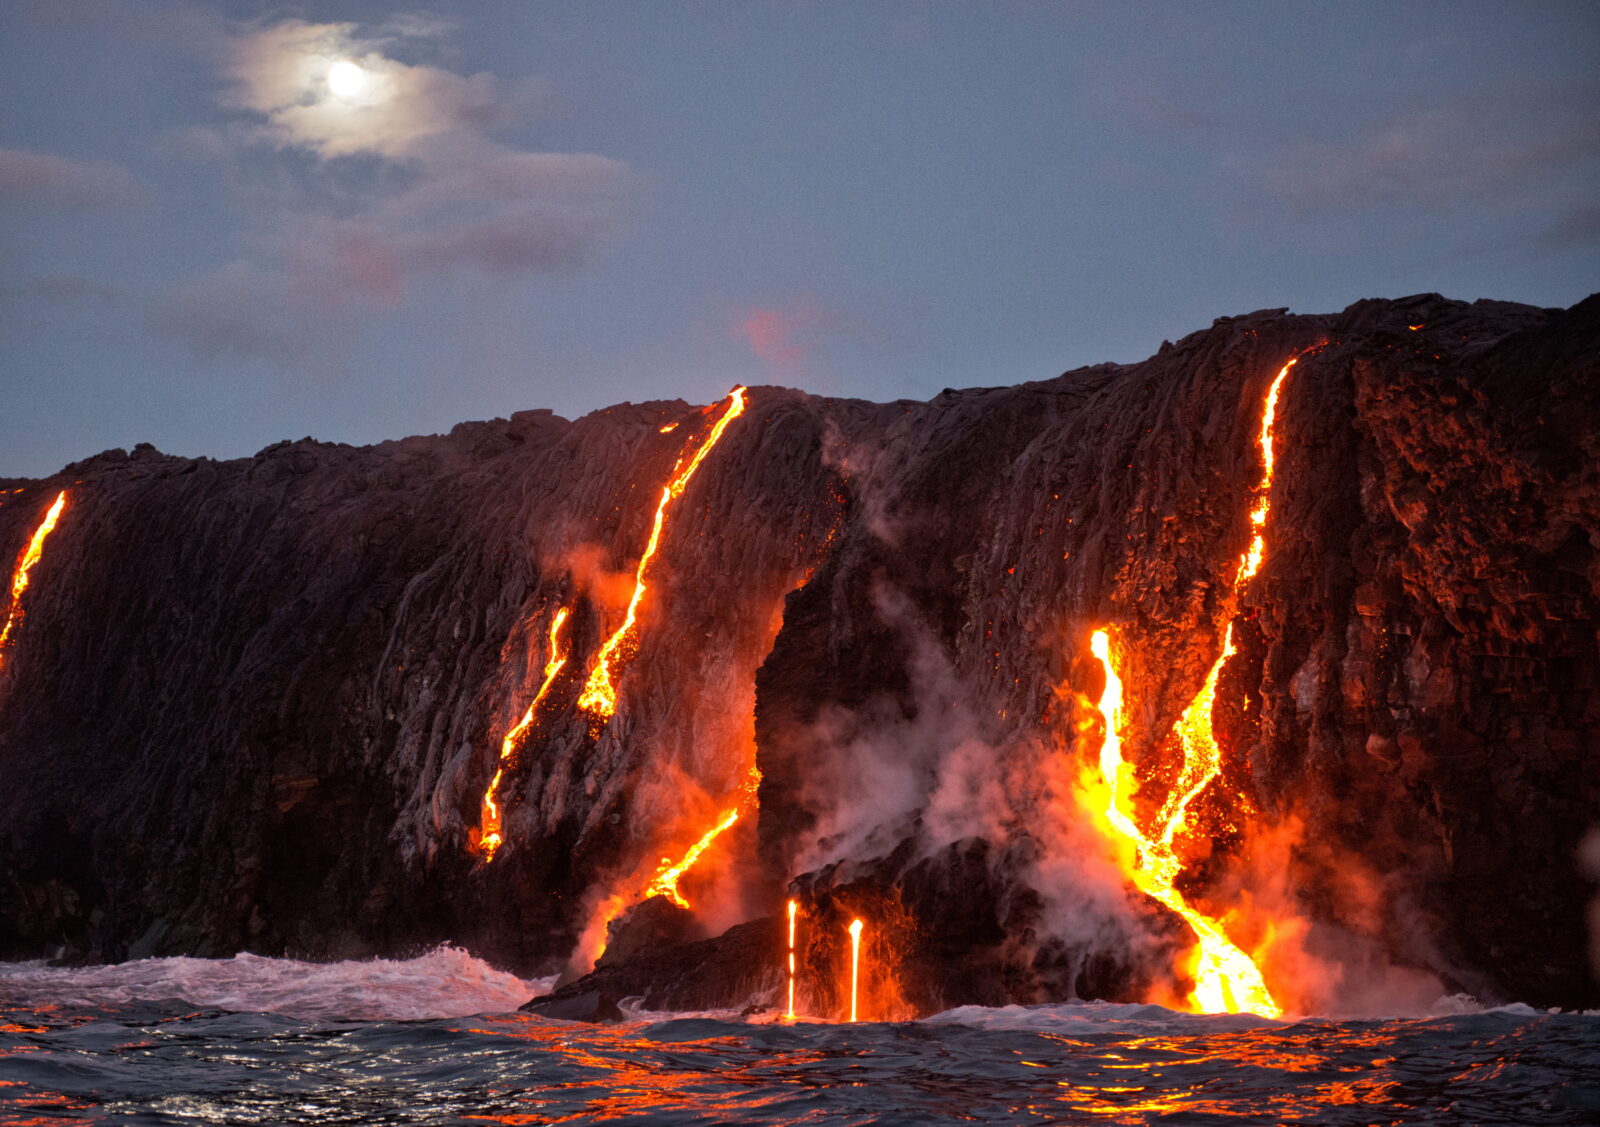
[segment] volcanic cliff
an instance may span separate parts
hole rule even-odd
[[[1082,780],[1106,731],[1092,708],[1107,681],[1088,640],[1102,626],[1119,638],[1128,697],[1125,751],[1155,795],[1174,773],[1170,731],[1235,628],[1212,713],[1223,769],[1197,802],[1184,893],[1239,929],[1294,931],[1302,975],[1336,993],[1379,965],[1493,1000],[1600,1004],[1588,957],[1578,845],[1600,812],[1600,297],[1563,311],[1423,295],[1312,317],[1271,310],[1221,320],[1135,365],[1104,364],[1018,387],[949,390],[926,402],[863,403],[757,386],[675,500],[661,490],[728,407],[625,403],[570,422],[538,410],[363,449],[302,439],[228,462],[113,449],[40,481],[0,481],[0,560],[20,559],[55,496],[68,499],[31,572],[0,667],[0,956],[106,961],[158,954],[360,957],[454,942],[517,971],[586,970],[615,920],[596,984],[665,1005],[773,1004],[782,987],[783,906],[795,897],[807,924],[799,958],[811,1012],[838,1013],[843,923],[864,915],[879,1017],[962,1004],[1169,992],[1184,934],[1173,916],[1130,888],[1082,804]],[[1248,540],[1265,391],[1295,356],[1276,408],[1276,470],[1261,574],[1229,593]],[[661,530],[608,718],[577,706],[592,666],[638,584],[654,520]],[[503,766],[503,845],[489,861],[477,844],[483,802],[508,732],[541,690],[558,609],[563,663]],[[680,880],[685,909],[646,895],[651,877],[727,813],[740,813]]]

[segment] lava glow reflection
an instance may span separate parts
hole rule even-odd
[[[61,491],[20,556],[14,570],[10,588],[10,598],[4,625],[0,629],[0,669],[4,668],[6,654],[14,629],[23,616],[22,598],[29,585],[31,572],[41,558],[46,539],[54,529],[66,505],[67,491]]]
[[[614,679],[614,665],[630,657],[637,646],[637,618],[647,587],[648,572],[658,549],[669,506],[684,490],[704,459],[721,438],[730,423],[744,412],[746,388],[736,386],[729,394],[726,410],[699,444],[680,453],[671,477],[663,488],[655,513],[651,534],[637,566],[635,584],[623,621],[602,646],[577,704],[603,722],[615,713],[617,700]]]

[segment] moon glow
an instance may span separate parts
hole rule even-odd
[[[343,99],[351,99],[360,96],[366,88],[369,75],[360,65],[348,60],[340,60],[333,63],[328,70],[327,81],[330,92],[336,97]]]

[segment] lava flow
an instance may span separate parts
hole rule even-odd
[[[738,807],[725,812],[717,824],[703,835],[677,863],[670,863],[670,859],[663,859],[663,866],[643,893],[645,898],[659,895],[664,896],[680,908],[688,909],[691,905],[677,888],[677,882],[719,835],[734,824],[739,818]]]
[[[67,492],[63,490],[57,497],[17,561],[10,587],[10,600],[4,624],[0,629],[0,670],[4,667],[6,651],[15,627],[22,617],[22,597],[30,583],[30,573],[41,557],[46,539],[54,529],[66,504]]]
[[[1123,687],[1109,632],[1095,630],[1090,646],[1103,667],[1106,685],[1098,706],[1106,729],[1099,757],[1099,774],[1106,793],[1104,815],[1110,827],[1134,848],[1135,859],[1127,873],[1136,887],[1184,918],[1197,938],[1190,1005],[1199,1012],[1252,1012],[1277,1018],[1282,1012],[1253,960],[1230,940],[1219,922],[1196,910],[1175,886],[1185,866],[1174,850],[1175,837],[1183,830],[1190,803],[1220,774],[1221,756],[1212,717],[1220,671],[1235,651],[1231,615],[1244,584],[1258,573],[1265,557],[1265,533],[1275,467],[1273,433],[1279,394],[1297,356],[1283,365],[1267,391],[1259,437],[1263,468],[1250,513],[1251,542],[1240,558],[1229,596],[1230,619],[1220,652],[1201,687],[1175,726],[1184,761],[1150,831],[1141,828],[1132,816],[1130,797],[1122,789],[1132,774],[1121,753]]]
[[[741,787],[739,801],[723,813],[716,824],[702,835],[675,864],[670,858],[662,858],[661,867],[643,893],[643,898],[659,895],[665,896],[680,908],[687,909],[691,906],[676,886],[679,880],[719,836],[737,822],[743,813],[755,805],[761,778],[760,770],[752,765]]]
[[[786,1017],[790,1020],[795,1020],[795,953],[797,902],[791,898],[787,904],[788,925],[787,940],[787,1010]]]
[[[629,658],[637,647],[636,629],[638,613],[647,588],[647,575],[658,548],[670,504],[681,495],[703,460],[720,439],[730,423],[744,411],[746,389],[739,385],[729,392],[727,409],[691,454],[688,447],[680,454],[668,483],[664,486],[656,509],[651,533],[637,567],[635,585],[623,621],[602,646],[577,705],[603,721],[611,717],[616,709],[613,662]]]
[[[566,664],[567,652],[560,639],[561,630],[569,614],[569,607],[560,607],[554,615],[549,629],[547,656],[541,686],[520,720],[503,738],[497,769],[482,800],[478,846],[486,863],[492,861],[496,851],[503,842],[501,813],[498,801],[498,792],[507,765],[522,738],[535,719],[538,707],[547,695],[556,677]]]
[[[1104,814],[1111,827],[1136,849],[1136,862],[1127,873],[1137,888],[1181,916],[1195,933],[1199,945],[1193,970],[1195,984],[1190,1001],[1197,1012],[1252,1012],[1276,1018],[1281,1012],[1253,961],[1229,939],[1219,923],[1192,907],[1175,885],[1184,865],[1171,848],[1176,824],[1197,786],[1176,805],[1179,813],[1166,823],[1158,837],[1145,834],[1127,811],[1121,784],[1132,775],[1121,755],[1121,738],[1123,689],[1111,651],[1109,635],[1105,630],[1096,630],[1091,639],[1092,650],[1104,667],[1106,686],[1098,705],[1106,728],[1099,759],[1100,774],[1108,790]],[[1191,773],[1186,762],[1185,775]]]
[[[849,926],[851,941],[850,1019],[852,1023],[858,1021],[858,1010],[857,1006],[859,967],[860,937],[864,925],[860,919],[855,919]]]

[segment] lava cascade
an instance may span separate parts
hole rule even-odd
[[[28,542],[16,564],[10,586],[10,599],[4,624],[0,628],[0,669],[4,668],[6,653],[16,626],[23,616],[22,598],[29,585],[31,572],[42,556],[46,539],[54,529],[66,505],[67,491],[63,490],[59,494]]]
[[[670,479],[663,488],[655,513],[651,532],[636,569],[635,585],[622,622],[604,643],[595,661],[578,702],[579,707],[603,722],[615,713],[617,703],[614,666],[630,657],[637,647],[637,616],[647,589],[648,574],[659,546],[669,507],[683,492],[706,457],[720,440],[727,428],[745,409],[746,389],[740,386],[729,392],[727,409],[698,444],[686,447],[679,456]]]
[[[849,1019],[852,1023],[858,1021],[858,995],[859,973],[860,939],[864,923],[858,918],[852,921],[849,927],[851,946],[850,981],[850,1014]]]
[[[795,958],[796,924],[798,906],[797,901],[791,898],[787,903],[787,1006],[786,1019],[795,1020],[795,987],[796,967]]]
[[[478,847],[485,862],[492,861],[495,853],[502,843],[502,817],[499,802],[499,790],[506,768],[525,734],[535,720],[538,709],[567,660],[567,648],[562,644],[561,632],[570,608],[560,607],[552,618],[548,633],[547,658],[540,687],[519,721],[503,738],[496,771],[483,797],[478,838]]]
[[[1221,649],[1202,685],[1175,725],[1184,762],[1149,831],[1140,827],[1131,813],[1131,795],[1124,790],[1132,771],[1121,755],[1123,683],[1117,669],[1120,664],[1109,631],[1102,629],[1093,633],[1090,647],[1104,670],[1105,687],[1098,705],[1105,732],[1099,756],[1099,782],[1104,791],[1104,818],[1111,829],[1134,849],[1134,862],[1124,867],[1135,886],[1185,919],[1198,940],[1192,971],[1195,985],[1188,1001],[1197,1012],[1252,1012],[1275,1017],[1282,1012],[1254,961],[1228,937],[1220,922],[1197,910],[1175,886],[1186,866],[1175,850],[1175,840],[1184,829],[1190,804],[1221,772],[1221,754],[1212,723],[1219,673],[1234,651],[1232,613],[1244,585],[1258,573],[1265,557],[1265,536],[1275,464],[1273,433],[1278,402],[1286,377],[1299,359],[1287,360],[1272,382],[1266,396],[1258,441],[1263,465],[1250,512],[1251,541],[1239,560],[1229,594],[1229,618]]]

